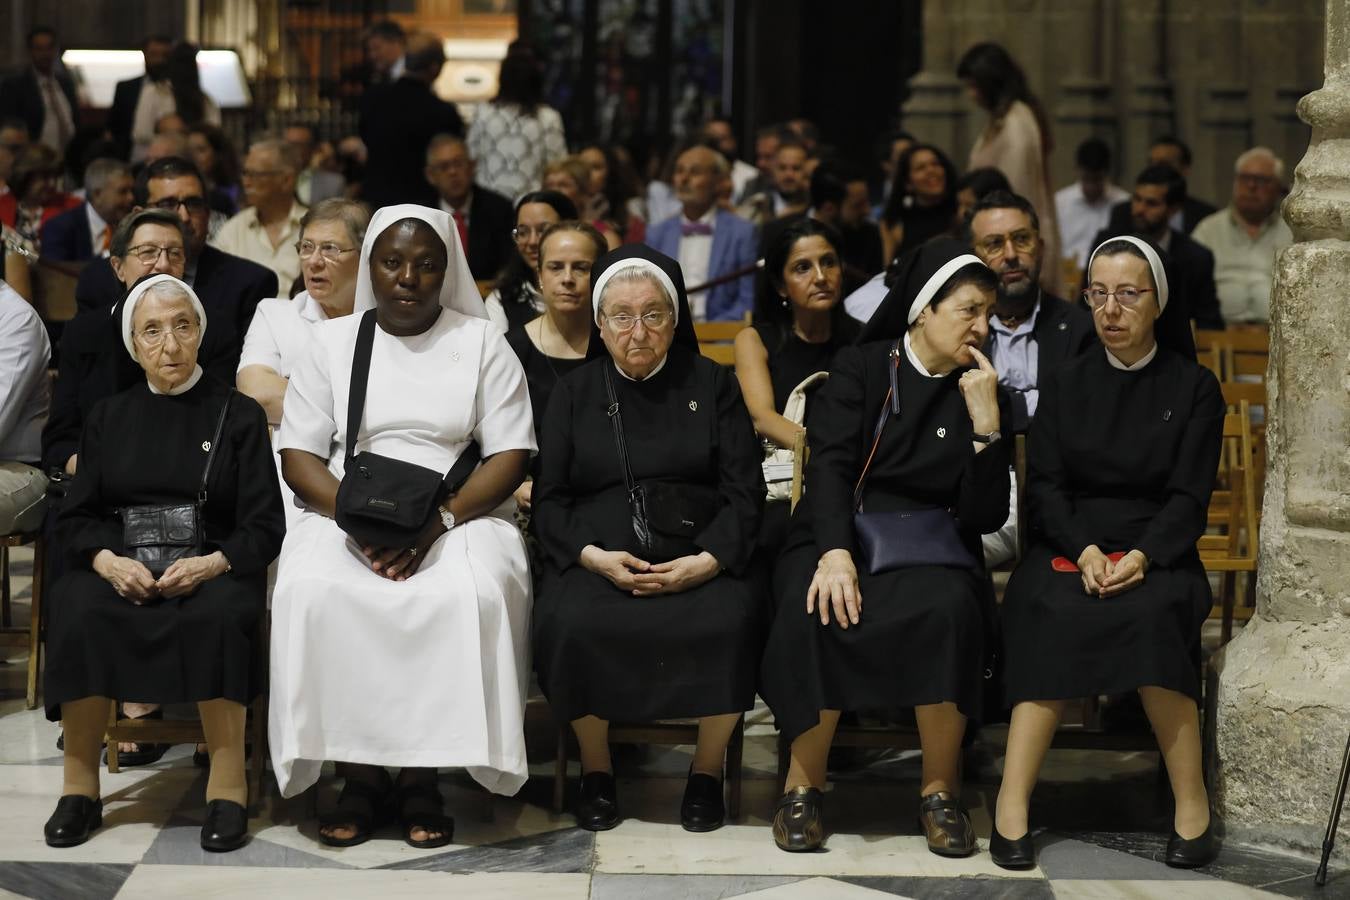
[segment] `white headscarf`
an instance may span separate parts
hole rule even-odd
[[[596,325],[600,324],[599,319],[601,298],[605,287],[615,274],[630,269],[640,269],[656,278],[665,290],[673,311],[673,323],[679,325],[679,295],[669,275],[652,261],[638,256],[634,256],[617,261],[606,268],[592,287],[593,315]]]
[[[438,299],[441,306],[471,317],[488,319],[487,311],[470,270],[465,252],[459,241],[458,232],[449,213],[414,204],[401,204],[381,208],[375,212],[369,224],[361,250],[357,279],[357,285],[353,312],[357,314],[376,306],[370,275],[370,257],[375,240],[393,224],[409,218],[428,223],[447,248],[448,266]]]
[[[149,289],[159,284],[170,283],[179,289],[189,300],[199,319],[199,338],[204,336],[207,325],[207,319],[203,305],[191,286],[177,278],[167,274],[157,274],[138,283],[123,302],[121,312],[121,328],[124,345],[133,359],[137,358],[133,340],[133,318],[136,305]]]
[[[907,323],[912,326],[917,320],[925,307],[927,307],[936,295],[957,272],[969,265],[986,265],[980,258],[968,253],[951,258],[937,270],[924,284],[913,300],[907,314]]]
[[[1164,265],[1156,250],[1147,242],[1133,235],[1120,235],[1106,240],[1094,250],[1088,264],[1088,272],[1090,273],[1092,263],[1103,246],[1116,241],[1122,241],[1132,244],[1142,251],[1150,267],[1156,287],[1157,299],[1159,314],[1165,309],[1169,295],[1169,288]]]

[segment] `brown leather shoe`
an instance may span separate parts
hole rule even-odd
[[[926,838],[929,850],[938,855],[950,857],[967,857],[976,851],[975,833],[968,815],[951,793],[943,791],[921,797],[918,819],[920,827]]]
[[[773,821],[772,831],[777,846],[785,852],[807,852],[819,849],[824,839],[822,809],[823,793],[818,789],[799,785],[785,793],[779,800]]]

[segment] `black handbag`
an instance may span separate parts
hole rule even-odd
[[[877,451],[883,430],[890,416],[899,414],[898,370],[900,346],[898,341],[890,354],[890,386],[875,428],[873,444],[855,488],[854,499],[854,526],[860,552],[869,574],[875,575],[905,567],[934,565],[968,569],[978,571],[981,567],[962,540],[953,513],[944,507],[880,512],[863,512],[862,497],[866,480]]]
[[[118,511],[123,523],[123,543],[126,556],[143,564],[156,579],[162,576],[172,563],[179,559],[204,555],[203,518],[209,475],[233,393],[231,390],[220,413],[208,452],[196,501],[185,504],[158,504],[121,507]]]
[[[335,508],[335,521],[349,535],[364,546],[406,550],[412,547],[443,499],[458,490],[476,467],[481,457],[477,441],[471,441],[446,475],[416,464],[369,452],[354,452],[364,407],[376,324],[376,314],[374,309],[364,312],[358,330],[350,382],[344,475],[339,485]]]
[[[694,540],[716,515],[720,507],[720,496],[714,488],[703,485],[657,480],[637,482],[632,473],[620,412],[609,364],[603,367],[608,404],[607,413],[612,425],[616,447],[623,471],[629,502],[632,528],[645,561],[658,563],[703,552]]]

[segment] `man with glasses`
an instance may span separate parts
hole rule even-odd
[[[1201,221],[1192,232],[1191,238],[1214,254],[1214,276],[1223,318],[1228,324],[1266,324],[1269,317],[1269,305],[1275,260],[1280,250],[1293,243],[1292,231],[1280,216],[1279,207],[1284,194],[1284,163],[1267,147],[1255,147],[1241,154],[1236,161],[1232,201],[1228,208],[1215,212]]]
[[[1000,382],[1012,399],[1013,431],[1025,432],[1037,408],[1039,377],[1078,355],[1081,351],[1097,341],[1091,316],[1080,308],[1039,288],[1044,248],[1037,215],[1029,200],[1006,191],[994,191],[977,201],[966,224],[966,236],[976,254],[1000,277],[986,352],[998,372]]]
[[[300,235],[300,221],[308,209],[296,199],[296,186],[301,167],[295,148],[284,140],[268,138],[253,142],[244,161],[242,184],[247,206],[223,225],[211,243],[219,249],[268,267],[276,273],[283,296],[293,296],[292,286],[300,275],[300,263],[295,247]]]
[[[438,194],[440,208],[453,216],[474,280],[481,281],[495,278],[510,260],[515,252],[512,241],[514,211],[511,201],[504,196],[475,183],[475,162],[469,155],[466,143],[462,138],[451,134],[439,134],[432,138],[426,153],[425,177]]]

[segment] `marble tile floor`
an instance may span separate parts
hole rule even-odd
[[[205,775],[191,764],[191,747],[174,747],[157,765],[104,776],[105,825],[86,845],[64,851],[47,848],[40,833],[62,784],[56,726],[22,704],[25,658],[0,661],[0,897],[62,898],[230,898],[262,895],[283,898],[398,898],[446,895],[462,898],[591,898],[595,900],[759,900],[983,898],[1085,900],[1299,897],[1350,900],[1350,864],[1334,865],[1326,888],[1311,884],[1316,860],[1230,842],[1214,865],[1198,872],[1171,871],[1160,862],[1171,809],[1165,785],[1158,780],[1157,754],[1052,750],[1033,808],[1040,865],[1026,874],[994,867],[985,849],[1001,765],[1002,731],[989,727],[967,757],[965,799],[981,839],[981,851],[967,860],[947,860],[928,853],[915,823],[918,754],[892,750],[834,778],[825,803],[831,835],[823,853],[782,854],[773,845],[768,826],[776,796],[776,740],[770,713],[760,706],[748,718],[742,819],[712,834],[686,834],[678,826],[678,807],[690,758],[688,747],[620,747],[615,750],[624,823],[610,833],[590,834],[550,811],[555,731],[542,698],[531,699],[527,726],[534,776],[515,798],[490,797],[461,772],[443,772],[441,786],[457,825],[454,845],[424,852],[405,846],[392,826],[363,846],[338,850],[318,844],[310,803],[326,809],[336,799],[336,778],[325,777],[315,797],[279,798],[272,783],[250,826],[250,842],[233,854],[205,854],[198,845]],[[27,614],[29,557],[20,552],[14,557],[15,617],[22,622]]]

